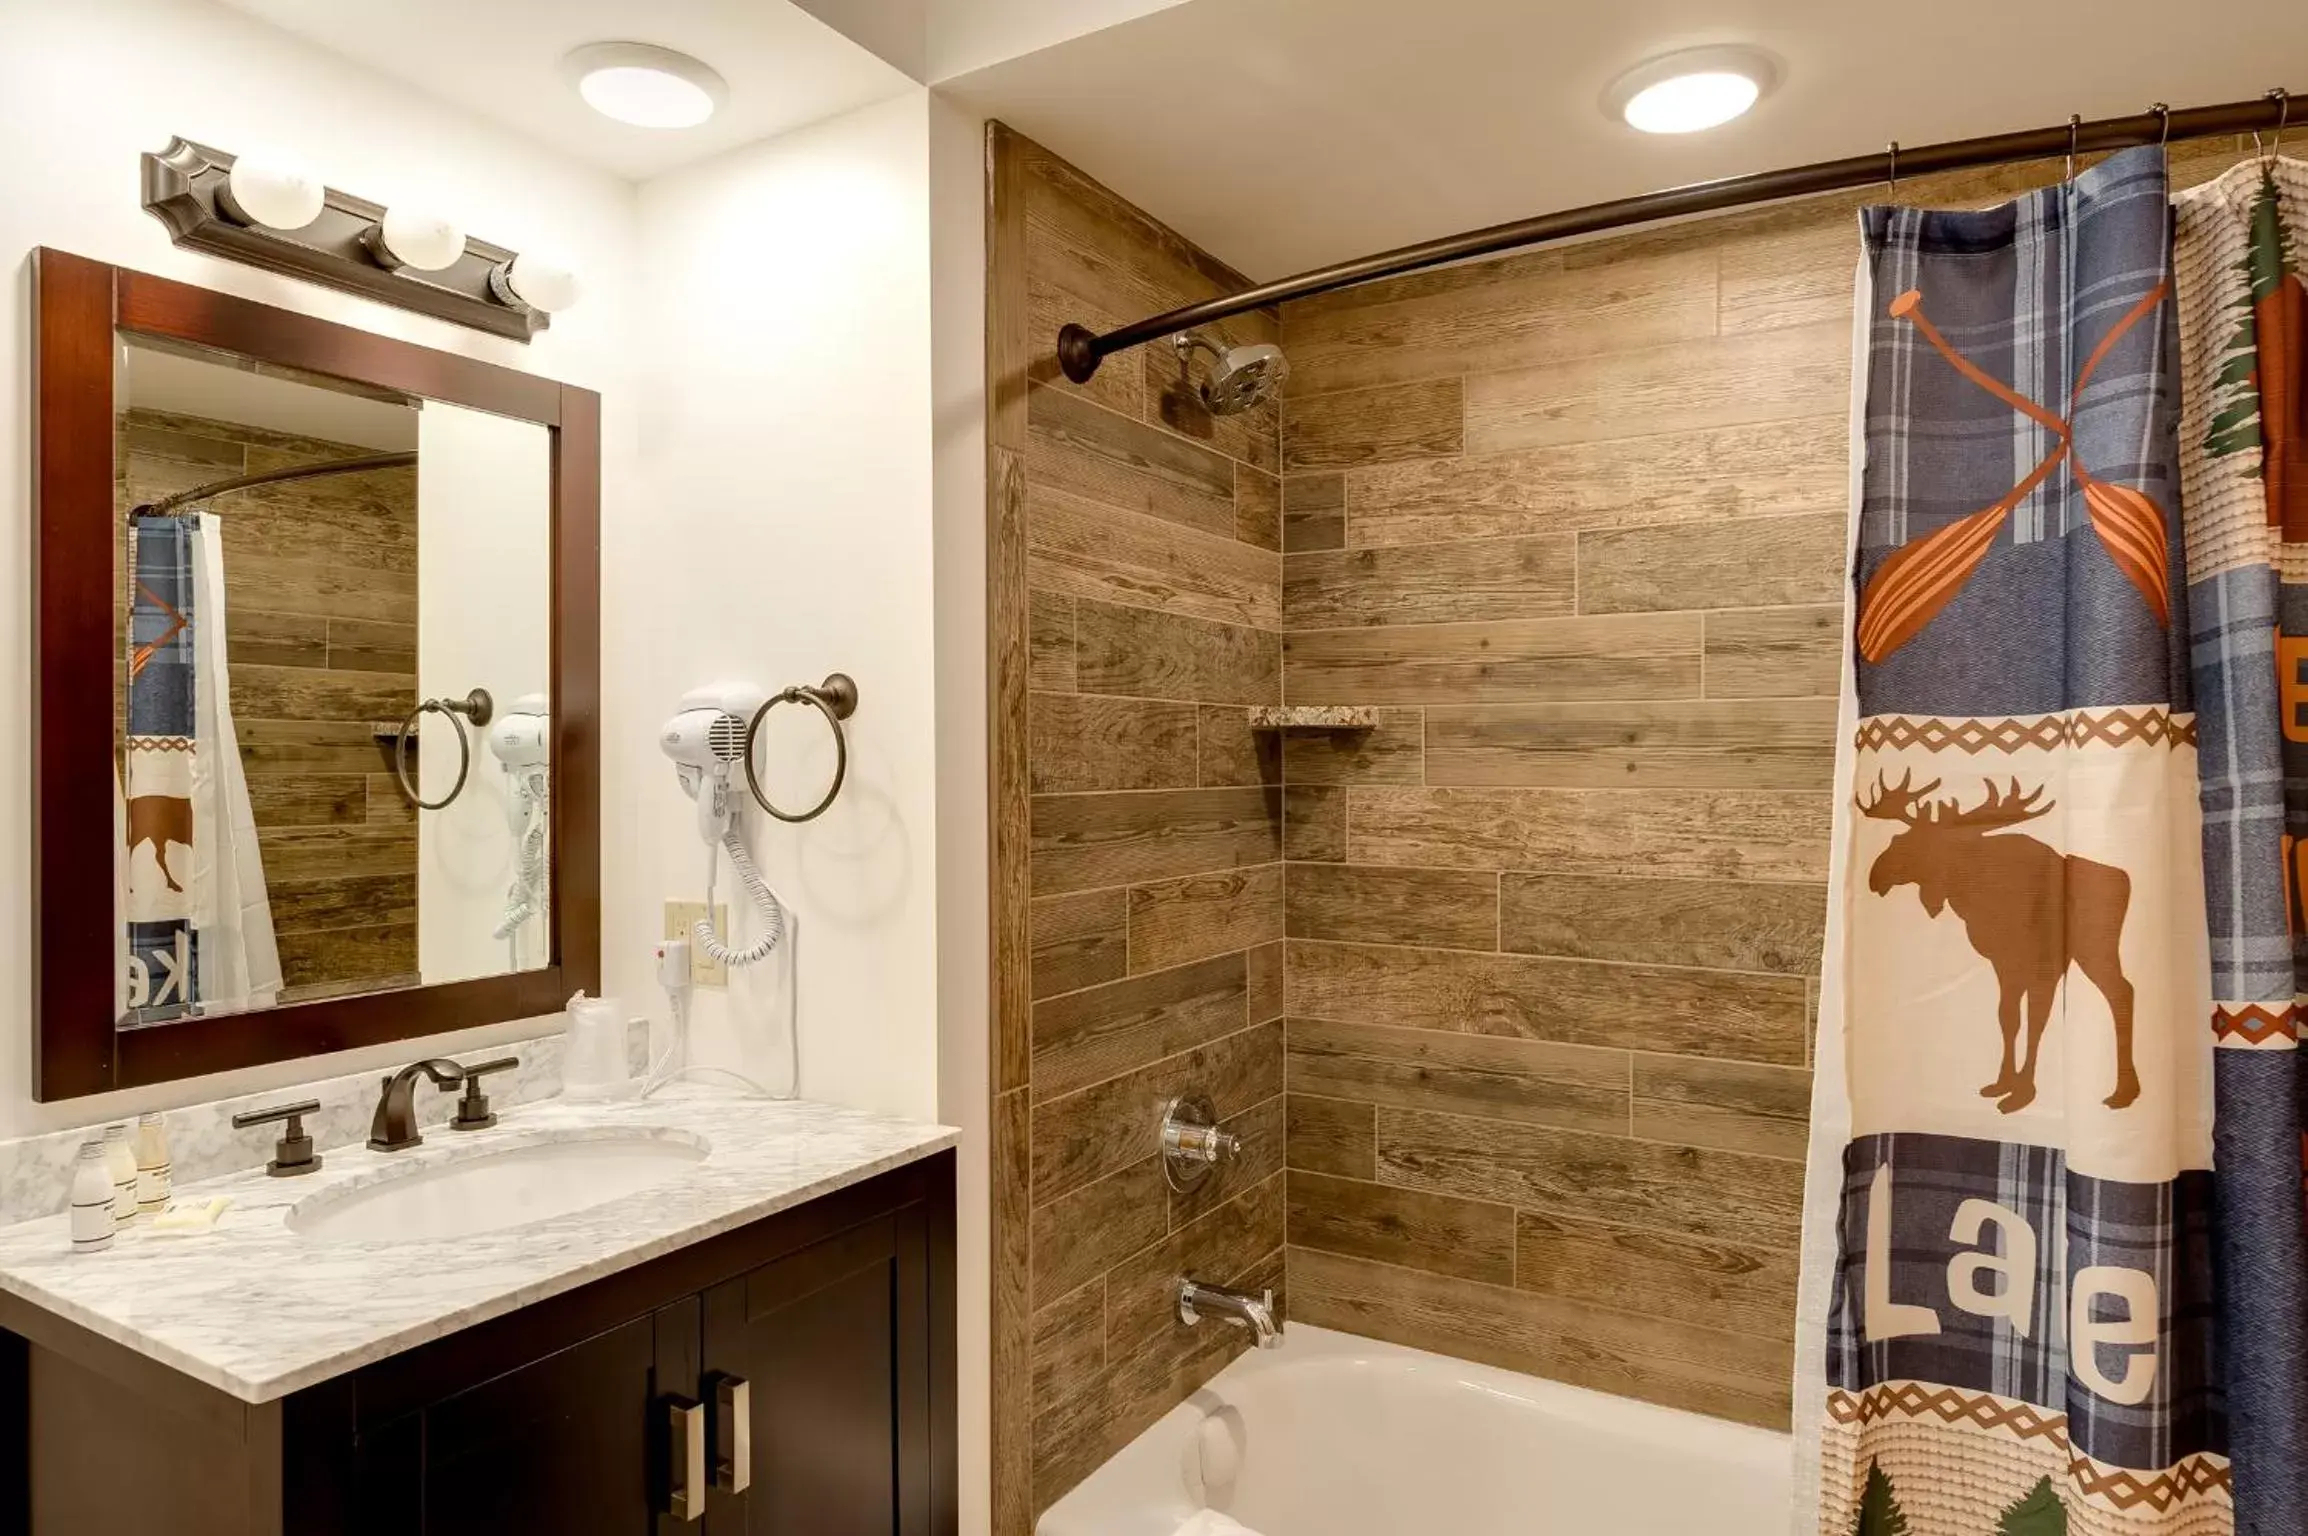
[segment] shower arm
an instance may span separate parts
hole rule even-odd
[[[1226,349],[1203,334],[1189,331],[1178,333],[1172,338],[1174,347],[1182,361],[1190,358],[1193,351],[1197,349],[1208,351],[1216,362],[1223,362],[1226,355]]]
[[[2256,99],[2176,111],[2159,103],[2141,114],[1915,147],[1892,143],[1884,151],[1798,167],[1760,172],[1627,197],[1458,234],[1326,267],[1172,310],[1101,334],[1071,322],[1057,336],[1056,353],[1065,377],[1082,384],[1094,376],[1105,357],[1155,340],[1283,303],[1505,251],[1637,225],[1775,201],[1845,191],[1927,174],[2227,134],[2282,131],[2289,116],[2289,94],[2279,87]]]

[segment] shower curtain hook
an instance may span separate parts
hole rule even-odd
[[[2066,165],[2066,179],[2073,180],[2074,176],[2079,134],[2082,121],[2080,114],[2072,113],[2068,122],[2069,138]]]
[[[1888,158],[1887,195],[1895,195],[1899,178],[1899,142],[1895,139],[1888,142],[1887,149]]]
[[[2159,118],[2160,128],[2158,143],[2159,148],[2168,150],[2171,110],[2166,102],[2158,101],[2151,104],[2150,111]]]
[[[2289,94],[2286,88],[2276,87],[2267,94],[2279,105],[2279,118],[2269,146],[2268,157],[2271,162],[2280,157],[2282,137],[2288,123],[2289,109]]]

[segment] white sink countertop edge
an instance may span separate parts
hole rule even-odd
[[[636,1104],[544,1102],[505,1112],[498,1127],[478,1132],[427,1131],[424,1147],[391,1155],[350,1147],[329,1152],[317,1174],[274,1180],[260,1168],[179,1189],[180,1203],[224,1194],[233,1200],[212,1233],[194,1236],[155,1235],[142,1222],[124,1228],[106,1253],[73,1254],[63,1214],[0,1229],[0,1289],[245,1402],[267,1402],[956,1146],[958,1130],[806,1101],[770,1101],[681,1086]],[[495,1147],[598,1137],[607,1131],[697,1137],[709,1144],[708,1156],[648,1189],[566,1216],[451,1240],[423,1243],[312,1241],[288,1230],[288,1209],[317,1194]]]

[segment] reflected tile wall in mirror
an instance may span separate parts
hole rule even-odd
[[[420,811],[393,772],[398,729],[421,699],[488,690],[502,714],[546,715],[549,659],[549,437],[543,428],[208,354],[163,350],[140,341],[123,348],[115,465],[123,528],[120,601],[121,1012],[123,1027],[482,975],[546,963],[550,777],[541,752],[520,750],[500,717],[496,753],[487,726],[423,715],[407,763],[420,794],[437,801],[465,776],[454,802]],[[244,477],[372,459],[401,454],[414,462],[273,481],[171,504],[171,497]]]

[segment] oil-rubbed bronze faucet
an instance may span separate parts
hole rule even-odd
[[[372,1150],[391,1152],[419,1146],[423,1138],[417,1129],[414,1107],[415,1082],[420,1073],[429,1078],[438,1089],[451,1090],[462,1086],[466,1070],[454,1060],[431,1059],[418,1062],[382,1080],[382,1093],[367,1145]]]

